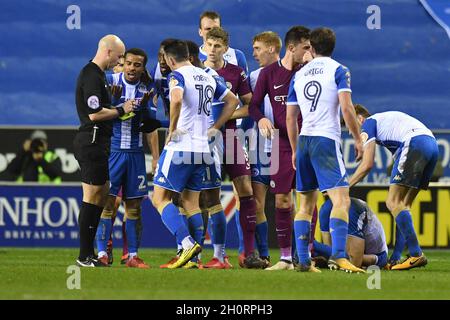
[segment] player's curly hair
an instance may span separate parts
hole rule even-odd
[[[218,39],[222,41],[227,47],[229,43],[229,34],[223,28],[219,27],[213,27],[206,35],[206,40],[211,39]]]

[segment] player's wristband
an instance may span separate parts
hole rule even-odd
[[[124,108],[120,106],[118,107],[116,107],[117,112],[118,110],[119,117],[122,117],[125,113]]]

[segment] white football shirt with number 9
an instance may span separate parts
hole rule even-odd
[[[339,142],[341,138],[340,112],[338,96],[338,93],[344,91],[351,92],[350,81],[350,72],[346,67],[329,57],[317,57],[310,62],[296,73],[291,81],[288,96],[287,105],[299,105],[303,120],[300,135],[311,136],[320,136],[329,138]]]

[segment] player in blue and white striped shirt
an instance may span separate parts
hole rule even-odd
[[[126,52],[124,58],[124,71],[107,76],[113,94],[112,105],[116,107],[131,99],[135,99],[139,107],[134,111],[114,120],[113,125],[113,135],[111,141],[111,153],[109,159],[109,166],[111,182],[109,197],[103,211],[97,232],[97,243],[99,260],[109,261],[106,251],[106,245],[111,233],[112,225],[111,221],[115,202],[121,188],[122,188],[122,197],[125,201],[127,218],[126,229],[129,251],[128,261],[126,263],[127,267],[149,268],[137,255],[142,230],[141,213],[141,203],[143,198],[147,196],[147,181],[143,145],[144,135],[141,129],[142,122],[155,118],[156,110],[153,100],[155,93],[154,83],[149,79],[142,81],[148,56],[141,49],[133,48]],[[154,145],[149,148],[155,150]]]

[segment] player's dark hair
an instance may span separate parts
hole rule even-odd
[[[204,18],[208,18],[214,20],[218,19],[219,20],[219,24],[221,23],[221,19],[219,14],[217,12],[213,11],[205,11],[200,15],[199,22],[199,28],[201,28],[201,22],[203,19]]]
[[[356,114],[356,115],[360,115],[366,118],[370,117],[372,115],[369,112],[363,105],[359,104],[355,104],[354,106]]]
[[[310,29],[306,27],[302,26],[292,26],[288,31],[285,36],[284,41],[286,47],[290,44],[296,45],[302,41],[303,40],[301,39],[306,40],[310,39]]]
[[[162,40],[160,44],[160,48],[162,48],[166,45],[177,40],[178,39],[172,38],[167,38],[163,40]]]
[[[163,47],[164,53],[169,56],[173,57],[176,62],[181,62],[185,61],[189,59],[189,53],[187,45],[185,41],[181,40],[174,40],[174,41],[167,44]]]
[[[188,49],[189,54],[189,58],[191,62],[194,66],[202,68],[204,67],[202,63],[199,58],[199,48],[197,44],[193,41],[189,40],[184,41],[186,42]]]
[[[217,39],[221,40],[227,47],[229,44],[229,35],[227,31],[220,27],[214,27],[206,33],[206,40],[211,39]]]
[[[124,58],[126,58],[127,54],[131,54],[144,57],[144,62],[143,60],[144,67],[145,67],[148,60],[147,53],[146,55],[145,51],[139,48],[131,48],[126,51],[124,55]]]
[[[315,51],[315,53],[324,56],[331,56],[335,46],[336,38],[334,31],[331,29],[323,27],[315,29],[311,32],[310,42]]]
[[[195,42],[190,40],[187,40],[185,41],[188,48],[189,55],[192,56],[198,56],[199,54],[199,48],[198,46]]]

